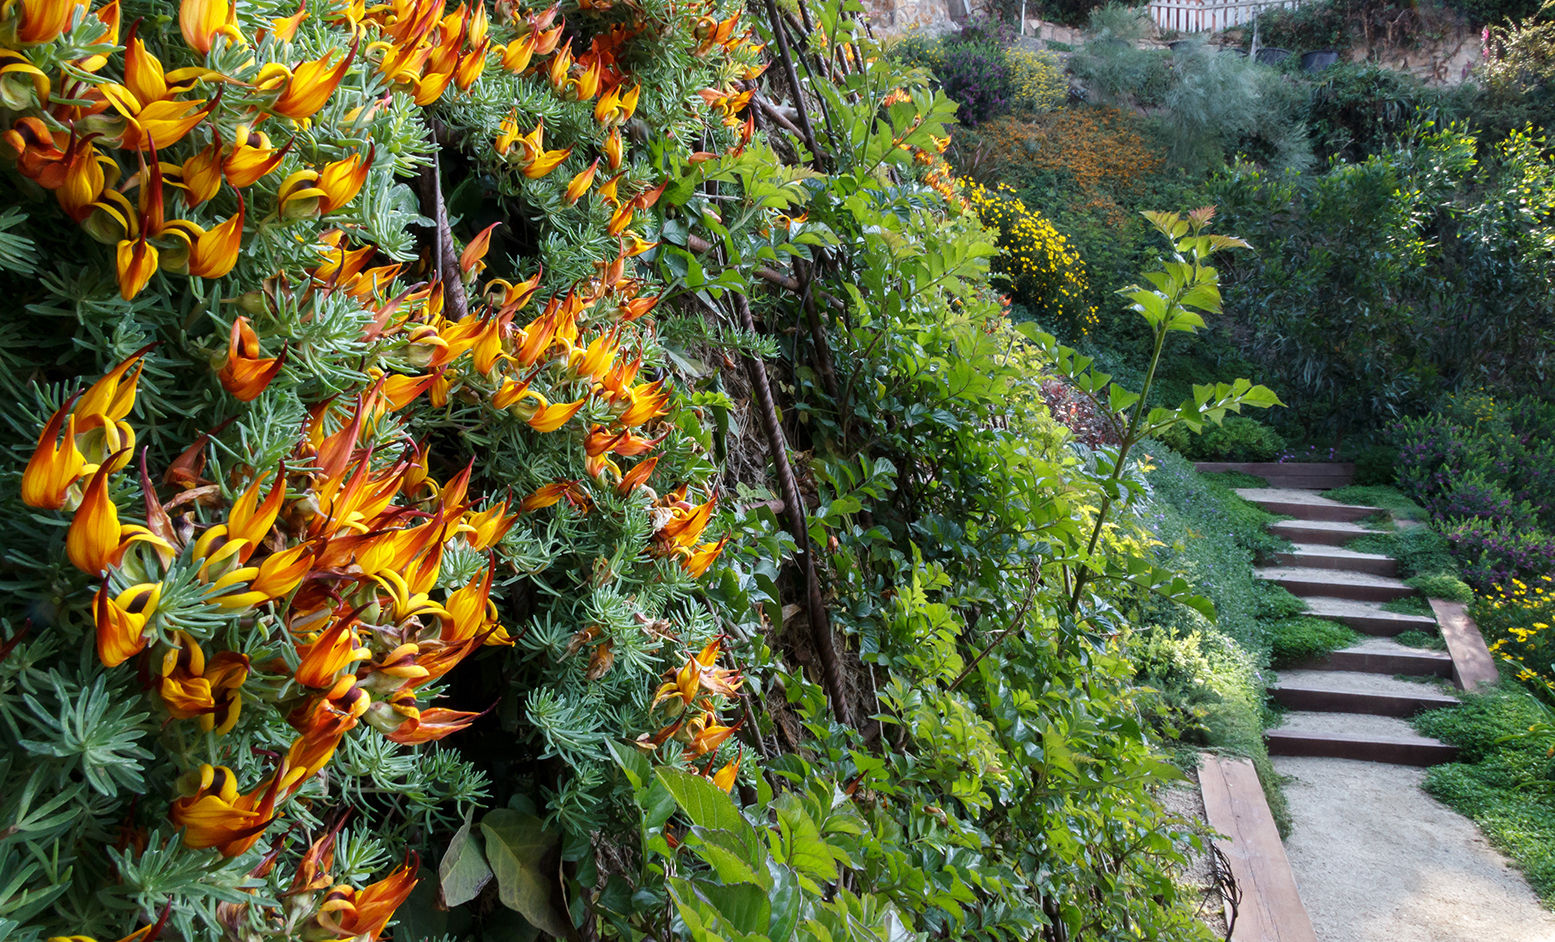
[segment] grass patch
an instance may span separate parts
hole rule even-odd
[[[1406,584],[1416,589],[1426,598],[1434,598],[1467,604],[1474,600],[1473,590],[1453,573],[1438,572],[1416,575],[1406,580]]]
[[[1306,611],[1306,605],[1300,598],[1281,586],[1271,582],[1259,580],[1255,584],[1255,618],[1266,622],[1296,616]]]
[[[1401,574],[1406,578],[1435,573],[1457,574],[1457,569],[1445,539],[1433,528],[1422,526],[1384,533],[1368,534],[1345,544],[1346,548],[1356,551],[1389,556],[1398,561]]]
[[[1428,519],[1427,511],[1395,487],[1380,485],[1351,485],[1324,492],[1323,496],[1347,504],[1377,507],[1390,512],[1393,518],[1420,521]]]
[[[1429,617],[1433,614],[1429,604],[1423,596],[1411,596],[1386,602],[1380,606],[1386,611],[1399,614],[1423,616]]]
[[[1239,471],[1211,472],[1203,475],[1206,479],[1228,488],[1264,488],[1270,486],[1266,478]]]
[[[1550,756],[1546,739],[1524,736],[1530,726],[1549,722],[1549,715],[1531,695],[1506,683],[1484,695],[1463,694],[1463,705],[1454,709],[1430,711],[1416,718],[1415,724],[1423,733],[1460,747],[1459,761],[1430,768],[1424,785],[1430,794],[1475,821],[1493,844],[1513,858],[1546,905],[1555,903],[1555,794],[1548,786],[1555,775],[1555,761]]]
[[[1410,629],[1396,635],[1393,640],[1402,645],[1422,649],[1446,651],[1445,641],[1440,635],[1416,629]]]
[[[1276,620],[1267,624],[1271,645],[1271,663],[1275,668],[1322,657],[1333,651],[1355,644],[1361,639],[1357,632],[1342,624],[1311,616],[1295,616]]]

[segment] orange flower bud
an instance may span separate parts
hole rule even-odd
[[[34,452],[23,474],[21,485],[21,495],[25,504],[36,508],[56,510],[64,506],[69,488],[81,477],[85,460],[75,443],[75,416],[68,413],[70,406],[68,402],[54,413],[40,435]]]
[[[279,372],[284,362],[284,356],[273,358],[261,357],[258,337],[247,317],[241,315],[235,319],[230,333],[227,357],[218,375],[223,387],[236,398],[245,402],[251,401],[259,396]]]
[[[162,591],[161,582],[135,585],[114,596],[110,596],[106,579],[94,596],[94,618],[96,630],[96,648],[100,661],[107,667],[116,667],[145,648],[147,642],[142,631],[155,613]]]
[[[67,554],[71,562],[80,570],[92,575],[102,573],[116,560],[120,546],[120,525],[116,506],[108,495],[107,484],[110,468],[104,465],[94,473],[84,490],[81,504],[76,510],[67,534]]]
[[[183,844],[192,849],[214,847],[225,857],[233,857],[243,853],[255,844],[276,816],[274,807],[285,770],[284,765],[265,782],[246,794],[238,794],[235,777],[229,768],[203,765],[198,772],[188,778],[189,791],[173,803],[169,816],[174,824],[184,829]]]

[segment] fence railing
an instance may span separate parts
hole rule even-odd
[[[1301,0],[1186,0],[1151,0],[1149,7],[1151,18],[1160,29],[1182,33],[1216,32],[1249,22],[1257,15],[1271,9],[1296,7]]]

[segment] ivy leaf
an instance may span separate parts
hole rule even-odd
[[[546,832],[540,818],[508,809],[495,809],[482,819],[480,827],[486,843],[486,857],[497,883],[501,902],[541,930],[557,938],[572,938],[573,928],[552,905],[552,882],[543,871],[543,861],[557,843],[555,836]]]
[[[468,816],[460,829],[455,833],[439,865],[438,872],[443,901],[449,908],[461,905],[475,898],[494,875],[486,859],[479,842],[472,833],[472,818]]]

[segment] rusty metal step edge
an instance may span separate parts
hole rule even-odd
[[[1275,553],[1271,558],[1275,564],[1283,566],[1324,569],[1345,572],[1357,572],[1375,575],[1394,577],[1398,575],[1398,562],[1390,557],[1369,558],[1365,557],[1331,556],[1298,551]]]
[[[1293,521],[1276,521],[1267,526],[1271,533],[1291,541],[1332,546],[1342,546],[1366,534],[1348,530],[1318,530],[1307,528],[1282,526]],[[1314,521],[1320,523],[1337,521]]]
[[[1276,684],[1268,688],[1269,695],[1278,703],[1291,709],[1322,712],[1356,713],[1392,717],[1408,717],[1427,710],[1459,705],[1458,701],[1450,696],[1424,691],[1417,694],[1386,694],[1340,690],[1302,685]]]
[[[1355,505],[1331,504],[1317,504],[1268,498],[1248,497],[1247,500],[1269,513],[1286,516],[1301,520],[1316,522],[1355,522],[1369,518],[1381,512],[1379,508]]]
[[[1376,602],[1386,602],[1418,595],[1418,590],[1408,586],[1396,586],[1336,583],[1318,583],[1300,579],[1291,579],[1274,576],[1261,578],[1285,588],[1293,594],[1302,597],[1317,597],[1336,598],[1351,601]]]
[[[1384,738],[1269,730],[1264,733],[1270,755],[1342,758],[1406,765],[1427,766],[1451,761],[1456,757],[1457,749],[1449,744],[1426,740],[1398,740]]]
[[[1410,652],[1380,652],[1339,650],[1321,658],[1315,658],[1293,663],[1287,669],[1300,670],[1327,670],[1383,674],[1388,675],[1433,676],[1448,678],[1453,677],[1453,660],[1445,653],[1432,651]]]

